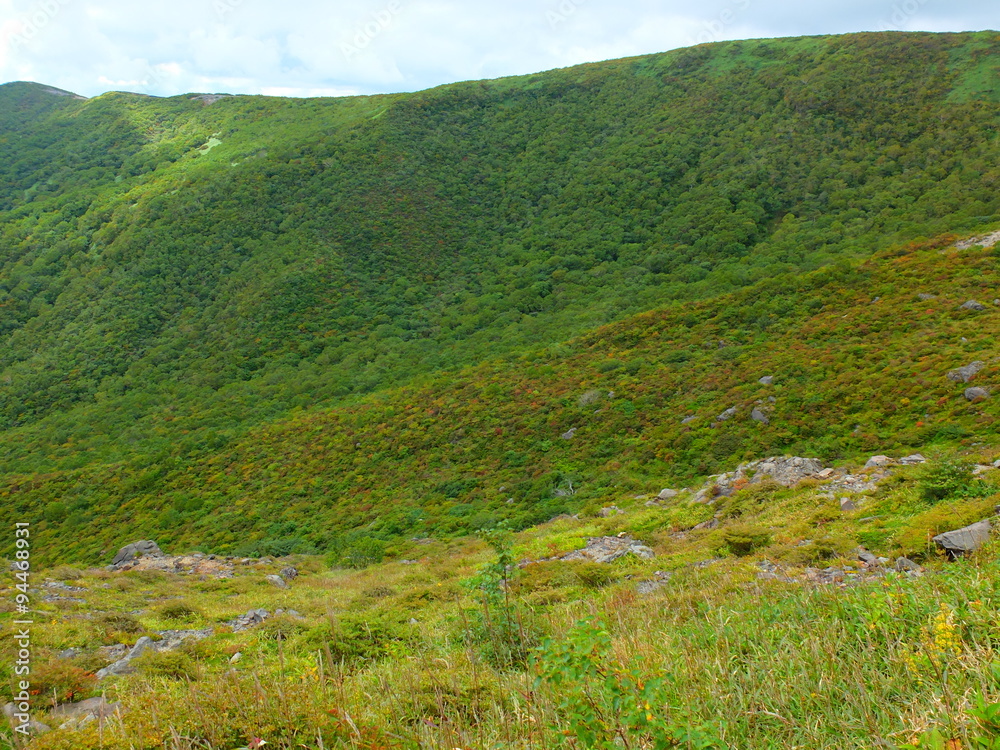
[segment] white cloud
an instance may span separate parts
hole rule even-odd
[[[799,35],[882,29],[969,30],[995,26],[995,0],[819,0],[808,4],[786,0],[706,0],[698,4],[669,0],[484,0],[476,4],[454,0],[362,0],[358,2],[302,0],[294,5],[255,0],[128,0],[0,0],[0,81],[27,78],[92,96],[110,88],[129,88],[162,96],[201,90],[240,93],[285,92],[289,95],[417,90],[453,81],[528,73],[585,62],[662,51],[701,42],[750,37]]]

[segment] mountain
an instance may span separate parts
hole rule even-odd
[[[388,539],[424,528],[459,534],[506,514],[528,523],[573,502],[551,493],[588,476],[575,502],[653,475],[689,477],[762,450],[811,449],[846,455],[888,439],[901,446],[923,439],[902,418],[918,408],[890,409],[893,388],[860,385],[858,402],[845,389],[905,366],[869,349],[868,329],[848,333],[822,311],[857,317],[872,298],[918,292],[890,253],[987,228],[998,217],[997,33],[889,33],[723,43],[515,78],[452,85],[414,94],[308,100],[193,94],[163,99],[116,92],[85,100],[35,83],[0,86],[0,465],[8,513],[28,514],[48,546],[72,532],[71,555],[88,559],[155,516],[163,539],[226,548],[291,538],[317,548],[364,527]],[[702,421],[751,397],[752,373],[770,368],[749,356],[769,346],[798,384],[792,430],[786,415],[758,434],[748,425],[680,432],[674,418],[696,409]],[[897,299],[880,325],[901,352],[919,350],[917,333],[896,330],[911,301]],[[951,308],[940,308],[941,368],[976,352],[949,339]],[[973,279],[960,269],[935,265],[926,259],[936,285],[961,296]],[[828,375],[846,381],[829,391],[813,369],[831,355],[849,370]],[[603,408],[613,418],[584,440],[584,415]],[[806,346],[791,324],[841,332]],[[660,315],[668,336],[648,350],[638,344]],[[596,470],[621,452],[626,473],[598,480]],[[516,483],[511,506],[486,477],[494,473]],[[973,434],[982,426],[962,411],[952,429]],[[853,422],[845,402],[874,419]],[[988,334],[960,327],[969,342]],[[580,439],[558,436],[578,425]],[[649,420],[664,424],[651,440]]]

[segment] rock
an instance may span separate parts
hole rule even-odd
[[[976,360],[965,366],[957,368],[948,372],[946,376],[950,381],[966,383],[985,367],[984,362]]]
[[[616,537],[594,537],[588,538],[584,549],[571,552],[561,556],[562,560],[589,560],[599,563],[606,563],[611,562],[630,553],[644,559],[652,559],[655,555],[654,550],[626,535]]]
[[[600,509],[599,514],[602,518],[608,518],[617,515],[622,514],[623,511],[616,506],[611,506]]]
[[[986,465],[982,464],[978,464],[973,467],[972,472],[974,476],[978,476],[984,473],[995,470],[995,468],[992,464]]]
[[[660,505],[659,501],[655,500],[649,500],[644,503],[645,508],[646,507],[660,507]]]
[[[873,567],[879,565],[879,560],[876,555],[875,555],[863,547],[859,547],[856,551],[857,558],[869,566]]]
[[[279,572],[280,577],[287,581],[294,579],[298,576],[298,572],[296,568],[291,566],[287,566],[289,567],[282,568]]]
[[[103,679],[110,675],[121,675],[128,674],[135,671],[135,667],[130,663],[136,658],[144,653],[148,650],[154,650],[154,641],[148,636],[142,636],[124,657],[97,672],[96,676],[98,680]]]
[[[986,306],[979,302],[974,300],[968,300],[960,306],[960,309],[975,311],[981,311],[986,309]]]
[[[71,659],[83,653],[81,649],[73,648],[69,648],[62,651],[57,654],[57,658],[62,659]]]
[[[898,557],[894,566],[896,571],[900,572],[913,571],[918,572],[922,571],[922,567],[906,557]]]
[[[989,538],[992,527],[988,520],[984,520],[959,529],[943,533],[933,537],[933,541],[946,551],[951,557],[959,556],[977,549]]]
[[[994,246],[1000,239],[1000,230],[992,233],[967,239],[955,243],[955,247],[960,250],[968,249],[977,245],[987,249]]]
[[[9,719],[12,727],[17,727],[22,725],[21,720],[18,714],[18,709],[16,703],[8,703],[3,706],[3,712]],[[51,727],[38,721],[33,718],[29,718],[28,723],[28,731],[32,734],[42,734],[46,732],[51,731]]]
[[[150,540],[143,540],[123,546],[112,560],[111,566],[119,566],[128,563],[138,557],[147,556],[152,556],[161,557],[163,553],[155,542]]]
[[[73,703],[61,704],[52,709],[50,713],[52,718],[63,720],[59,727],[61,729],[72,729],[79,728],[96,720],[101,723],[113,716],[121,713],[121,704],[117,702],[108,702],[104,697],[100,696]]]
[[[719,526],[719,522],[717,518],[713,518],[706,521],[700,523],[691,528],[694,530],[709,530],[714,529]]]
[[[820,479],[827,479],[834,474],[835,469],[828,467],[819,472],[817,472],[815,476]]]
[[[676,490],[668,488],[664,488],[658,493],[657,497],[661,500],[666,500],[671,499],[681,494]]]
[[[996,468],[1000,469],[1000,459],[996,459],[992,464],[993,467]]]
[[[750,483],[758,483],[768,478],[788,487],[793,486],[803,479],[813,476],[824,469],[821,462],[814,458],[790,457],[774,457],[765,459],[754,466],[755,472]]]
[[[562,434],[561,433],[561,438],[565,440],[569,440],[573,438],[577,428],[573,427],[568,430]]]
[[[774,377],[769,375],[770,376],[764,376],[758,379],[758,383],[764,385],[772,385],[773,383]]]
[[[769,419],[759,408],[754,408],[751,413],[751,418],[755,421],[761,423],[765,425],[769,424]]]
[[[237,651],[230,657],[229,662],[232,663],[236,663],[242,659],[242,652]]]
[[[228,623],[234,632],[240,632],[260,624],[270,616],[270,611],[261,608],[259,609],[250,609],[247,613],[236,618]]]
[[[716,419],[717,421],[722,422],[726,421],[736,416],[737,412],[737,407],[732,407],[727,409],[717,416]]]
[[[288,584],[284,578],[278,575],[271,574],[266,576],[266,580],[279,588],[285,589],[288,588]]]
[[[972,387],[965,389],[963,395],[967,401],[974,403],[984,400],[989,397],[989,391],[982,387]]]
[[[918,453],[899,459],[899,463],[903,465],[914,465],[924,463],[927,459]]]
[[[840,508],[842,512],[848,512],[856,510],[856,504],[850,499],[846,497],[842,497],[839,501]]]
[[[936,295],[931,294],[927,293],[918,293],[918,299],[922,301],[927,301],[931,300],[936,299]]]
[[[884,455],[874,455],[866,463],[864,467],[865,469],[880,468],[894,464],[896,460]]]
[[[681,424],[688,424],[693,421],[697,419],[697,416],[693,415],[692,415],[685,417],[681,420]]]

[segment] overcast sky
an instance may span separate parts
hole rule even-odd
[[[887,30],[959,31],[998,28],[997,0],[615,0],[361,0],[350,2],[335,0],[45,0],[0,0],[0,81],[32,80],[91,96],[115,89],[161,95],[195,92],[257,93],[305,96],[411,91],[456,81],[530,73],[580,63],[662,51],[707,42],[732,39]]]

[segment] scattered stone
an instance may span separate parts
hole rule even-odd
[[[713,518],[695,525],[691,530],[709,530],[714,529],[718,527],[719,523],[718,519]]]
[[[229,660],[230,663],[236,663],[242,659],[242,652],[238,651],[232,655]]]
[[[989,539],[992,526],[988,520],[984,520],[959,529],[943,533],[933,537],[933,541],[946,551],[952,557],[960,556],[977,549]]]
[[[899,459],[899,463],[903,465],[915,465],[923,463],[927,461],[927,459],[918,453]]]
[[[138,557],[149,556],[155,556],[159,557],[163,555],[162,551],[154,541],[150,540],[143,540],[123,546],[112,560],[111,565],[118,566],[128,563]]]
[[[833,468],[828,467],[819,472],[817,472],[815,476],[820,479],[827,479],[833,475],[835,471]]]
[[[979,302],[974,300],[968,300],[960,306],[960,309],[975,311],[981,311],[986,309],[986,306]]]
[[[982,387],[970,387],[965,390],[963,394],[964,398],[969,402],[976,403],[986,399],[989,395],[989,391]]]
[[[569,440],[573,438],[575,434],[577,428],[573,427],[568,430],[561,435],[561,438],[565,440]]]
[[[688,424],[693,421],[697,419],[697,415],[691,415],[686,417],[681,420],[681,424]]]
[[[627,535],[616,537],[594,537],[588,538],[585,548],[565,554],[559,559],[568,560],[589,560],[599,563],[606,563],[611,562],[630,553],[644,559],[652,559],[655,555],[653,550]]]
[[[1000,459],[998,459],[994,461],[992,465],[995,469],[996,468],[1000,469]]]
[[[960,250],[968,249],[974,246],[978,245],[986,249],[992,247],[1000,241],[1000,231],[996,231],[989,234],[975,237],[957,242],[956,241],[955,247]]]
[[[272,584],[279,588],[286,589],[288,588],[288,584],[284,578],[279,575],[271,574],[266,576],[266,580]]]
[[[764,385],[773,385],[774,376],[764,376],[758,379],[758,383]]]
[[[736,416],[737,412],[737,407],[730,407],[717,416],[716,419],[717,421],[722,422],[726,421]]]
[[[234,632],[241,632],[262,623],[270,616],[270,612],[265,609],[261,608],[248,610],[246,614],[239,616],[228,623]]]
[[[874,567],[879,565],[879,558],[875,555],[863,547],[860,547],[856,549],[857,558],[870,567]]]
[[[3,706],[3,711],[10,721],[12,727],[21,725],[21,721],[16,703],[8,703]],[[49,726],[40,722],[33,718],[29,718],[28,728],[30,733],[35,734],[42,734],[52,730]]]
[[[948,372],[946,376],[950,381],[966,383],[985,367],[985,363],[977,360],[965,366],[957,368]]]
[[[657,497],[661,500],[666,500],[671,499],[681,494],[676,490],[668,488],[664,488],[658,493]]]
[[[69,648],[62,651],[57,654],[57,658],[62,659],[71,659],[83,653],[82,649],[73,648]]]
[[[755,421],[761,423],[765,425],[769,424],[769,418],[759,409],[755,407],[751,413],[751,418]]]
[[[124,657],[97,672],[96,676],[99,681],[110,675],[122,675],[134,672],[136,668],[130,663],[136,658],[148,650],[153,649],[153,640],[148,636],[141,636]]]
[[[894,464],[896,460],[884,455],[876,455],[869,458],[864,467],[865,469],[882,468]]]
[[[600,509],[599,514],[602,518],[608,518],[613,516],[622,514],[624,512],[616,506],[603,507],[605,508]]]
[[[909,571],[914,572],[922,572],[922,567],[913,561],[905,557],[898,557],[894,566],[896,571],[901,572],[905,572]]]
[[[918,298],[922,301],[927,301],[931,300],[936,299],[936,295],[931,294],[927,293],[919,293]]]
[[[973,467],[972,472],[974,476],[978,476],[984,473],[995,470],[995,468],[992,464],[986,465],[982,464],[978,464]]]
[[[102,724],[110,718],[120,714],[121,710],[121,704],[117,702],[108,702],[104,697],[100,696],[73,703],[61,704],[51,710],[50,715],[53,719],[62,719],[59,729],[77,729],[94,722]]]
[[[839,501],[840,509],[843,512],[848,512],[856,510],[857,508],[856,504],[849,498],[845,497],[841,497]]]
[[[653,500],[649,500],[644,503],[645,508],[646,507],[660,507],[660,505],[659,501]]]
[[[642,581],[637,584],[636,588],[638,595],[648,595],[665,586],[672,576],[672,573],[668,571],[657,571],[653,574],[657,577],[653,580],[647,581]]]
[[[280,577],[287,581],[294,579],[298,576],[298,571],[295,567],[291,566],[283,567],[279,572]]]

